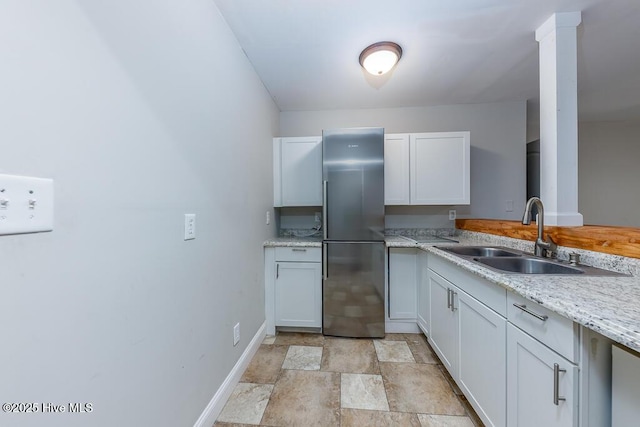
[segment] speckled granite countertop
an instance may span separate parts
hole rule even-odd
[[[401,236],[388,236],[385,240],[387,247],[416,247],[446,259],[468,271],[542,305],[549,309],[636,351],[640,351],[640,260],[566,248],[559,248],[559,259],[568,259],[568,252],[574,251],[580,253],[584,264],[633,275],[631,277],[611,276],[565,276],[506,274],[500,273],[463,258],[439,249],[433,245],[442,246],[456,243],[419,243]],[[462,232],[454,238],[462,245],[481,245],[504,246],[528,252],[533,252],[533,242],[525,241],[480,233]],[[273,238],[264,243],[264,247],[291,246],[321,247],[321,238],[290,238]]]
[[[277,237],[268,240],[263,243],[263,247],[322,247],[322,239],[318,237]],[[415,248],[426,245],[426,243],[419,243],[411,238],[397,235],[393,236],[385,236],[385,244],[387,247],[408,248]],[[440,242],[430,243],[427,245],[453,243],[455,242]]]
[[[277,237],[268,240],[264,242],[263,246],[266,247],[322,247],[322,239],[318,237]]]
[[[636,351],[640,351],[640,276],[576,276],[505,274],[500,273],[468,260],[437,248],[432,245],[419,245],[421,249],[446,259],[466,270],[540,304],[551,310]],[[636,274],[640,261],[632,259],[585,251],[576,251],[581,252],[583,260],[591,258],[589,265],[629,274]],[[461,245],[477,245],[482,244],[506,247],[532,252],[534,243],[505,238],[464,235],[457,237]],[[567,254],[560,253],[560,258]]]

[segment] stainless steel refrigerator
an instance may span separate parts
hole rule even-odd
[[[323,130],[323,226],[324,230],[323,245],[323,331],[325,335],[348,337],[384,337],[385,332],[384,293],[384,261],[385,257],[384,230],[384,130],[380,128],[356,128],[358,129]]]

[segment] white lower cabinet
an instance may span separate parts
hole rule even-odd
[[[620,427],[636,425],[639,421],[640,417],[640,356],[637,352],[614,345],[612,349],[612,418],[611,416],[612,427]]]
[[[453,378],[457,378],[458,356],[458,314],[452,308],[452,301],[458,288],[436,273],[430,270],[428,278],[429,284],[430,316],[430,341],[434,350]]]
[[[508,369],[507,392],[507,414],[508,426],[517,427],[543,427],[578,426],[578,367],[513,325],[509,323],[507,334],[507,357]]]
[[[505,341],[507,320],[433,271],[429,274],[429,281],[431,308],[430,340],[434,349],[447,369],[485,424],[489,426],[504,426],[506,414],[505,391],[506,372]]]
[[[420,274],[418,288],[418,323],[441,361],[485,425],[501,427],[611,427],[611,341],[604,337],[541,305],[480,277],[437,255],[429,254],[426,262],[419,261]]]
[[[423,251],[419,251],[417,257],[418,270],[417,283],[417,324],[424,334],[428,336],[430,333],[430,305],[428,273],[428,254]]]
[[[322,256],[321,249],[316,247],[267,247],[264,252],[265,256],[265,298],[266,332],[270,335],[275,335],[277,326],[320,329],[322,325]]]
[[[275,326],[304,327],[322,327],[322,314],[321,263],[313,262],[278,262],[276,268],[275,293]]]
[[[504,385],[506,381],[506,358],[505,349],[507,320],[461,290],[454,301],[455,307],[458,311],[459,351],[458,384],[461,389],[480,417],[487,426],[504,426],[506,417],[506,391]]]
[[[487,297],[491,304],[503,311],[506,301],[506,294],[502,288],[481,279],[472,277],[450,263],[437,258],[429,257],[428,282],[430,315],[428,339],[434,350],[486,426],[506,426],[506,318],[475,297]],[[464,290],[474,292],[473,296]]]
[[[388,266],[389,273],[388,284],[388,317],[392,320],[412,320],[415,322],[416,317],[417,297],[416,286],[417,280],[416,249],[410,248],[390,248]]]

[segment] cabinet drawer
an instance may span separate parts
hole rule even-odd
[[[578,325],[569,319],[555,313],[532,301],[524,298],[511,292],[507,292],[507,300],[508,320],[513,324],[572,362],[577,363],[579,352],[579,329]]]
[[[458,267],[449,261],[437,256],[429,256],[429,268],[490,308],[502,316],[506,318],[506,289],[496,284],[492,283]]]
[[[321,248],[312,247],[275,247],[275,261],[278,262],[282,261],[289,262],[322,262]]]

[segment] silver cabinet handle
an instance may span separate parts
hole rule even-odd
[[[451,310],[452,312],[457,310],[457,308],[455,306],[455,297],[457,294],[458,293],[453,290],[451,290],[451,295],[452,293],[451,300]]]
[[[328,182],[327,180],[323,180],[323,211],[322,215],[323,225],[323,235],[325,240],[328,239],[328,228],[327,230],[328,224],[327,213],[328,209],[327,204],[328,194],[327,196],[328,188]]]
[[[451,309],[452,305],[452,292],[450,288],[447,288],[447,308],[450,309]]]
[[[527,308],[526,305],[522,304],[513,303],[513,307],[514,306],[519,309],[542,321],[546,321],[548,318],[548,316],[535,313]]]
[[[553,403],[557,406],[559,406],[559,401],[564,401],[567,399],[564,397],[559,396],[559,375],[561,372],[564,373],[567,371],[564,369],[560,369],[559,365],[556,363],[554,363],[554,367],[553,396]]]
[[[279,277],[279,264],[276,264],[276,279],[280,278]]]
[[[308,250],[306,249],[293,248],[292,251],[295,252],[305,252]]]
[[[322,259],[323,271],[323,278],[325,281],[328,277],[328,248],[327,244],[323,244],[323,255]]]

